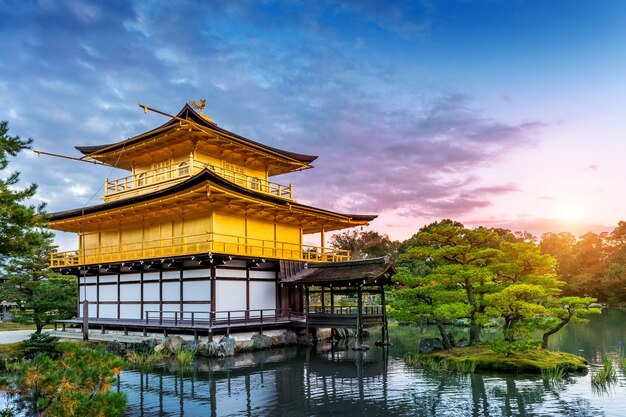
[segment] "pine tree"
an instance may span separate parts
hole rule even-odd
[[[27,200],[35,195],[38,186],[32,184],[24,188],[17,187],[19,180],[19,172],[6,173],[9,162],[9,157],[14,157],[22,150],[30,148],[33,139],[23,140],[18,136],[8,136],[9,127],[7,121],[1,121],[0,126],[0,269],[14,256],[20,256],[28,253],[32,253],[35,248],[41,245],[44,238],[38,228],[44,225],[44,205],[36,206],[28,205]]]

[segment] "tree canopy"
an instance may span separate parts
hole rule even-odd
[[[19,172],[6,172],[10,157],[14,157],[22,150],[31,148],[32,139],[23,140],[18,136],[10,136],[8,123],[3,120],[0,124],[0,268],[10,257],[31,252],[42,243],[44,237],[38,228],[45,224],[44,213],[44,205],[34,206],[26,202],[35,195],[37,187],[34,183],[22,188],[18,187],[20,176]]]
[[[533,237],[525,233],[514,233],[506,229],[468,228],[457,222],[446,220],[425,226],[404,244],[398,259],[397,287],[391,294],[391,314],[401,321],[413,322],[427,318],[438,326],[444,346],[449,348],[450,342],[443,325],[446,321],[464,318],[469,322],[469,345],[479,344],[482,326],[495,320],[501,323],[504,342],[530,341],[535,331],[543,331],[542,345],[547,348],[549,337],[571,322],[583,322],[591,314],[596,314],[600,311],[592,305],[596,299],[588,297],[562,296],[562,292],[567,283],[558,279],[556,257],[544,252]],[[542,247],[567,248],[563,242],[569,242],[569,235],[550,235]],[[595,240],[589,238],[585,241],[595,248]]]
[[[19,172],[6,173],[10,158],[17,155],[20,151],[30,148],[32,139],[23,140],[18,136],[9,136],[8,122],[0,122],[0,283],[0,299],[18,303],[19,308],[15,315],[17,320],[36,323],[38,333],[47,324],[56,319],[71,317],[76,310],[76,279],[69,279],[49,270],[49,254],[52,250],[52,234],[42,229],[45,224],[44,205],[35,206],[28,203],[29,199],[34,196],[37,189],[36,185],[32,184],[24,188],[19,187]]]

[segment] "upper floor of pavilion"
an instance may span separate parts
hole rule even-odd
[[[85,158],[129,171],[130,175],[114,179],[106,179],[102,199],[107,202],[149,193],[171,186],[197,174],[204,169],[209,169],[225,179],[249,189],[293,201],[292,185],[270,181],[270,177],[310,168],[317,156],[300,154],[271,147],[249,139],[219,127],[211,118],[195,110],[187,103],[181,110],[166,123],[152,130],[119,142],[93,146],[76,146]]]

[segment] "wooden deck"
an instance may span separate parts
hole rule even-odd
[[[110,331],[122,331],[126,336],[130,332],[141,332],[145,337],[149,333],[160,333],[166,336],[170,334],[193,334],[196,340],[200,337],[245,332],[261,332],[272,329],[357,328],[357,307],[309,307],[308,314],[300,313],[294,313],[289,310],[281,309],[224,311],[214,312],[186,312],[146,311],[146,319],[142,320],[124,319],[110,319],[88,318],[88,328],[99,330],[103,333]],[[362,327],[381,326],[384,322],[384,315],[381,306],[364,306],[362,317]],[[60,325],[61,331],[65,331],[67,326],[83,327],[83,320],[79,319],[59,320],[55,322],[55,331]]]
[[[267,309],[265,310],[249,310],[209,312],[188,312],[146,311],[146,319],[142,320],[132,319],[110,319],[88,318],[88,329],[97,329],[104,333],[111,330],[118,331],[123,331],[126,336],[130,332],[140,332],[145,336],[149,333],[161,333],[166,337],[169,333],[180,334],[193,334],[196,340],[201,336],[211,336],[222,334],[227,335],[231,333],[256,331],[260,332],[264,330],[291,327],[294,322],[305,321],[304,316],[291,313],[288,309]],[[83,319],[55,320],[55,331],[61,325],[61,331],[65,331],[67,325],[83,327]]]

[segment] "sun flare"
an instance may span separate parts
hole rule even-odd
[[[583,207],[579,204],[569,202],[564,204],[560,207],[558,215],[560,219],[570,222],[578,221],[583,219],[585,213]]]

